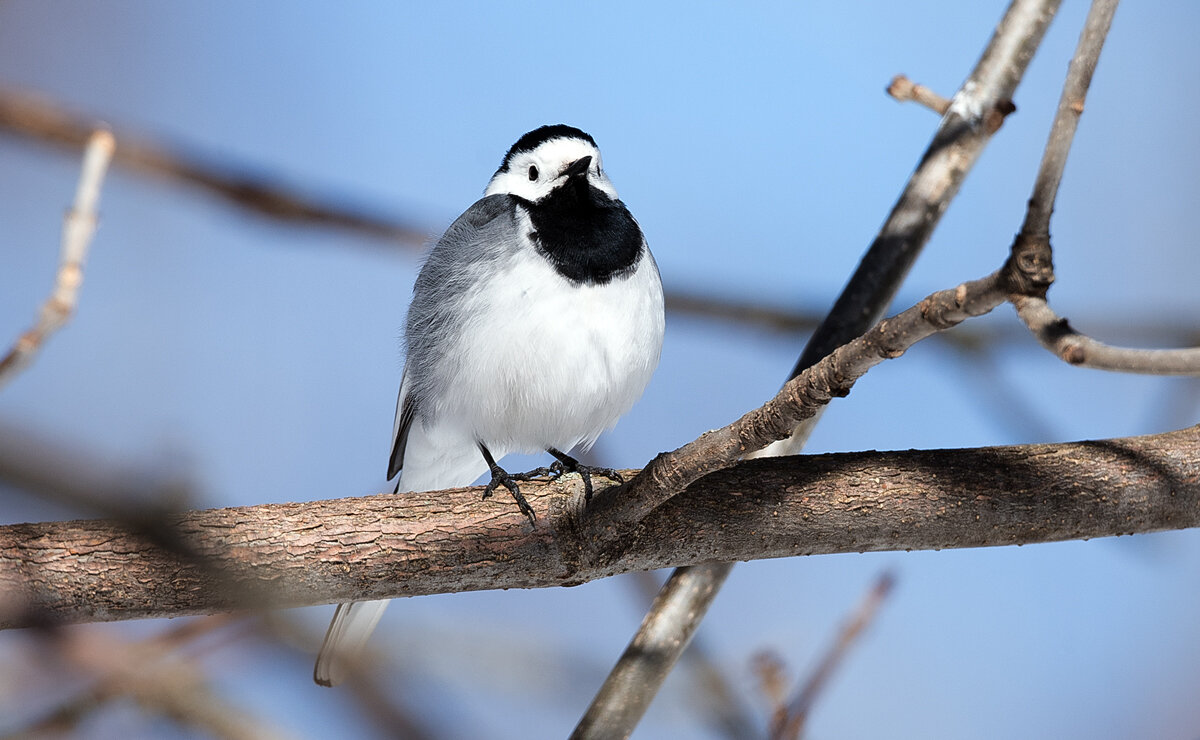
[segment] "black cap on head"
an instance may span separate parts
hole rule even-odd
[[[559,138],[575,138],[587,141],[598,148],[593,138],[588,134],[577,128],[563,124],[555,124],[540,127],[523,135],[510,149],[506,154],[499,169],[504,170],[517,154],[534,150],[541,144],[549,140]]]

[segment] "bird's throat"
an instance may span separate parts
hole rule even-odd
[[[528,212],[535,232],[531,236],[539,251],[549,259],[561,275],[574,282],[588,284],[603,284],[633,269],[641,255],[643,239],[639,226],[621,201],[613,199],[587,182],[586,178],[572,178],[538,203],[522,203]]]

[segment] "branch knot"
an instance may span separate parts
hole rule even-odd
[[[1022,231],[1015,239],[1008,259],[1003,267],[1003,277],[1006,288],[1010,294],[1030,296],[1044,299],[1049,287],[1054,281],[1053,258],[1049,234],[1032,234]]]

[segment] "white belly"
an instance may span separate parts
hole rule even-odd
[[[478,318],[462,328],[461,342],[447,358],[446,376],[451,378],[433,411],[440,423],[450,423],[488,445],[497,457],[510,452],[537,452],[553,446],[565,451],[580,443],[589,445],[620,418],[641,395],[659,361],[664,325],[662,290],[657,270],[647,250],[634,273],[602,285],[574,285],[558,274],[545,258],[535,252],[517,256],[481,288],[464,314]]]

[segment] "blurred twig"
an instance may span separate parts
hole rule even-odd
[[[114,150],[114,138],[107,130],[93,130],[86,137],[86,146],[81,173],[74,201],[64,220],[60,260],[53,292],[42,307],[35,325],[19,337],[15,344],[0,361],[0,389],[30,363],[47,338],[65,324],[75,309],[83,276],[83,268],[97,221],[97,206],[103,179]]]
[[[342,203],[331,197],[313,198],[250,166],[229,164],[229,157],[195,153],[178,146],[165,146],[129,132],[120,131],[122,145],[114,160],[116,165],[141,173],[162,177],[198,188],[233,205],[275,220],[350,230],[368,236],[419,246],[428,238],[428,230],[416,224],[393,217],[375,213],[366,208]],[[94,118],[70,111],[39,96],[10,89],[0,90],[0,130],[39,141],[75,148],[88,137]]]
[[[957,364],[957,377],[974,389],[963,389],[985,409],[984,415],[992,423],[1004,429],[1014,441],[1047,442],[1060,438],[1054,431],[1054,426],[1040,407],[1019,387],[1009,380],[997,359],[994,346],[984,343],[959,343],[949,342],[949,346],[960,360]],[[954,332],[944,332],[935,336],[941,337]],[[1175,426],[1158,428],[1178,428],[1187,422]]]
[[[843,626],[836,639],[812,673],[789,703],[784,713],[776,715],[771,723],[770,740],[797,740],[817,697],[856,640],[874,618],[880,606],[892,590],[895,580],[892,573],[886,571],[875,583],[848,622]]]
[[[83,718],[118,698],[129,698],[148,713],[162,715],[187,728],[197,729],[222,740],[253,740],[285,737],[279,730],[231,705],[210,688],[198,660],[184,655],[182,648],[188,643],[233,621],[231,617],[217,616],[187,622],[143,641],[124,641],[109,630],[55,630],[46,635],[54,655],[65,658],[74,669],[95,677],[90,687],[82,693],[60,704],[35,723],[8,736],[10,740],[41,737],[71,732]]]
[[[160,564],[159,573],[171,573],[182,567],[195,570],[198,588],[231,595],[246,609],[270,601],[270,585],[251,585],[227,572],[217,558],[196,548],[191,537],[179,529],[179,517],[195,503],[192,484],[185,478],[119,467],[108,462],[93,451],[50,440],[26,428],[0,423],[0,483],[28,492],[35,497],[79,511],[87,516],[105,516],[119,538],[128,538],[129,545],[160,550],[171,562]],[[30,625],[53,625],[58,619],[24,588],[0,588],[0,623],[16,619]],[[104,587],[84,601],[91,603],[113,595]],[[86,549],[103,543],[94,541],[81,546]]]
[[[760,736],[750,711],[739,701],[737,692],[721,668],[711,656],[707,646],[697,636],[680,658],[680,664],[687,669],[695,689],[691,694],[693,703],[703,715],[715,734],[733,740],[749,740]],[[639,604],[648,609],[662,586],[652,572],[633,572],[630,577],[644,598]]]
[[[167,475],[150,468],[141,468],[113,463],[97,452],[50,437],[29,426],[0,422],[0,483],[20,489],[39,499],[60,505],[79,515],[110,518],[130,522],[147,523],[163,519],[198,505],[192,483],[173,470]]]

